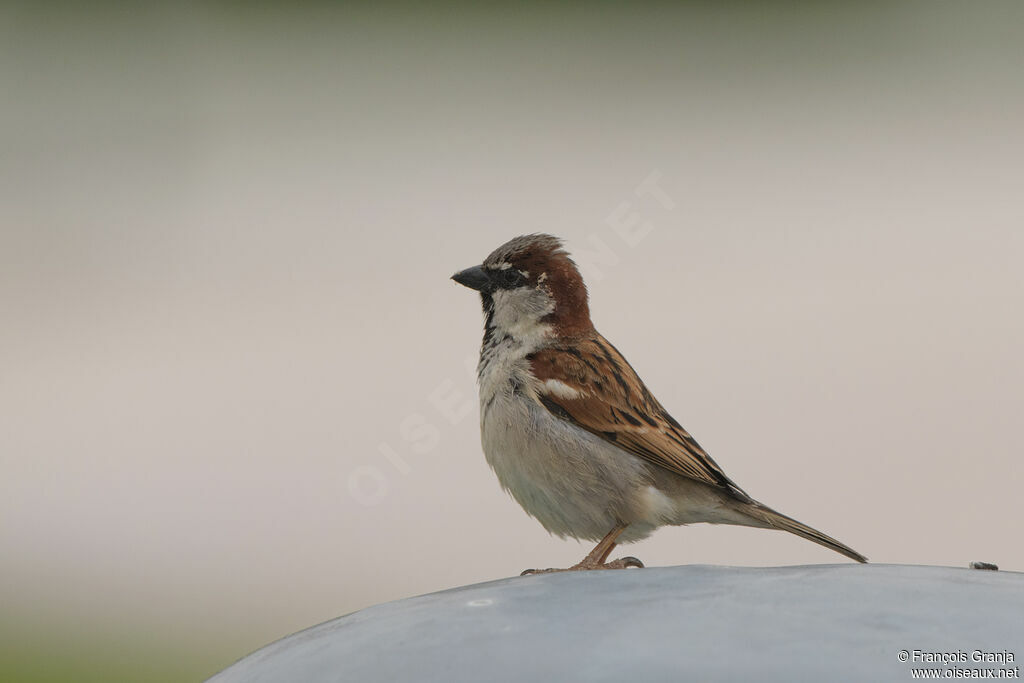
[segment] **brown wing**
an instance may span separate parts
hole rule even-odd
[[[550,412],[650,462],[683,476],[728,490],[745,498],[749,498],[722,470],[693,438],[661,405],[647,389],[634,370],[618,351],[597,332],[591,338],[570,347],[545,349],[530,356],[533,374],[540,380],[539,399]]]

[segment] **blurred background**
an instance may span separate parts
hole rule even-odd
[[[0,678],[12,681],[198,681],[275,638],[371,604],[579,560],[589,547],[551,537],[500,490],[480,451],[472,369],[483,326],[477,297],[447,279],[514,235],[544,230],[565,237],[589,280],[595,324],[622,350],[663,403],[751,495],[850,544],[877,562],[963,566],[975,559],[1022,571],[1020,429],[1024,392],[1024,198],[1024,7],[1018,3],[652,3],[495,7],[210,2],[187,4],[2,4],[0,20]],[[649,564],[787,565],[846,561],[818,546],[781,533],[703,525],[666,529],[627,550]]]

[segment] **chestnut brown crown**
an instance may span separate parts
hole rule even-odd
[[[545,293],[553,305],[553,310],[546,312],[542,321],[552,326],[556,334],[561,337],[580,336],[594,330],[590,320],[587,289],[576,265],[565,250],[559,238],[546,234],[531,234],[514,238],[492,252],[481,265],[466,269],[452,276],[456,282],[481,292],[486,310],[493,305],[495,295],[499,292],[526,288]]]

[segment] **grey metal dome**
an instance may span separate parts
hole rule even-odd
[[[255,652],[209,680],[213,683],[279,683],[443,681],[449,683],[493,681],[818,681],[907,681],[913,668],[944,668],[943,664],[901,660],[901,651],[914,660],[914,651],[947,653],[1010,652],[1013,658],[1024,656],[1024,574],[937,567],[893,565],[821,565],[772,568],[688,566],[541,575],[499,580],[374,606],[297,633]],[[982,663],[969,661],[944,666],[1012,668],[1020,662]]]

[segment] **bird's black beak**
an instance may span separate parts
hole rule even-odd
[[[469,288],[479,291],[484,291],[490,288],[491,284],[491,280],[487,273],[479,266],[475,266],[461,271],[453,275],[451,279],[460,284]]]

